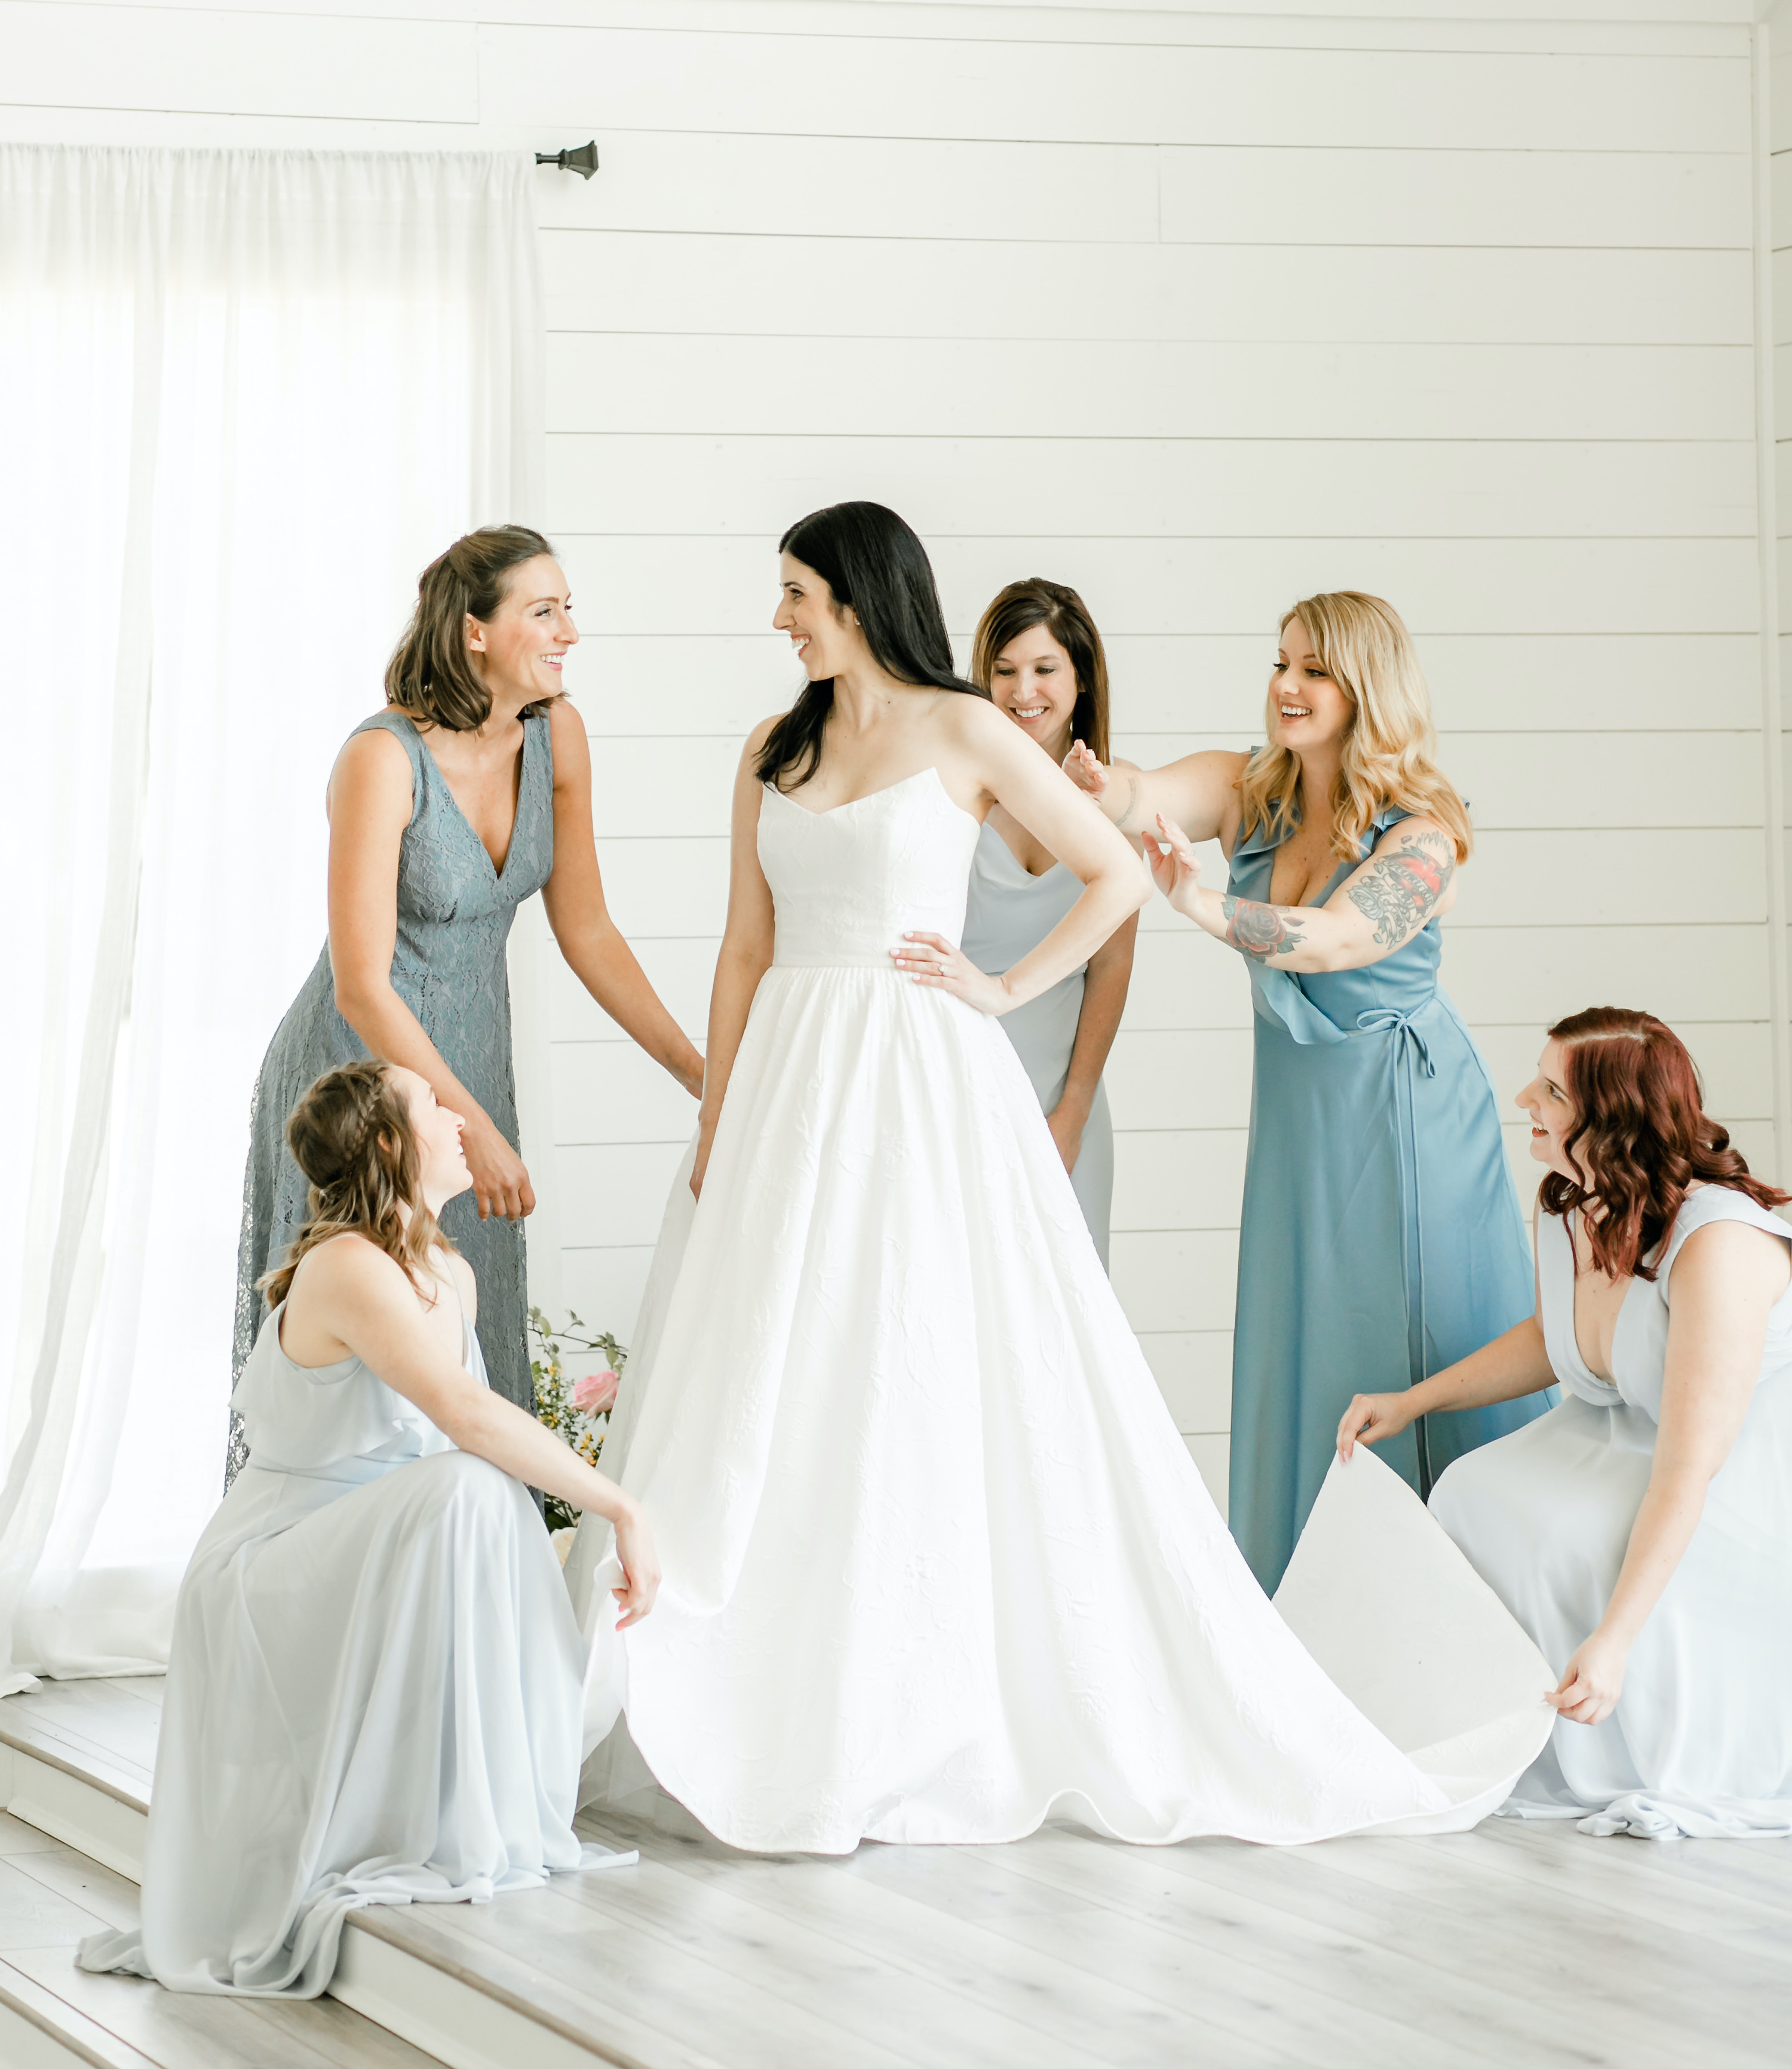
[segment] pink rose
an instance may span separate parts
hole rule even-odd
[[[614,1402],[619,1383],[618,1373],[606,1369],[581,1377],[574,1385],[570,1398],[574,1408],[590,1415],[609,1412]]]

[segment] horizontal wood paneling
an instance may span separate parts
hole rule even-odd
[[[1653,153],[1727,153],[1749,120],[1748,67],[1735,59],[1531,55],[1400,50],[1203,48],[1109,44],[1097,34],[1075,43],[876,39],[857,36],[710,33],[695,64],[688,34],[515,26],[488,34],[481,74],[487,119],[595,123],[600,129],[837,137],[845,108],[858,137],[1100,143],[1116,141],[1285,146],[1296,109],[1302,143],[1361,149],[1398,136],[1406,149],[1635,153],[1643,137]]]
[[[1230,1427],[1232,1336],[1230,1330],[1141,1332],[1140,1341],[1179,1429],[1186,1432],[1223,1433]]]
[[[1283,534],[1292,514],[1309,535],[1338,540],[1420,533],[1471,539],[1534,537],[1545,509],[1552,537],[1753,537],[1753,445],[1747,442],[1561,443],[1355,440],[867,438],[771,433],[757,437],[557,433],[549,443],[549,527],[565,533],[732,534],[772,540],[805,511],[851,497],[895,507],[931,545],[965,536],[1035,537],[1051,549],[1087,535],[1223,538]]]
[[[12,104],[353,119],[464,124],[479,120],[480,93],[474,27],[468,21],[387,19],[366,14],[323,17],[165,8],[33,4],[35,0],[7,0],[0,14],[4,43],[0,96]]]
[[[1604,733],[1758,728],[1759,674],[1754,635],[1452,635],[1414,624],[1439,725],[1451,730],[1549,732],[1569,712],[1580,726]],[[589,633],[568,662],[567,682],[602,756],[627,757],[632,737],[675,733],[724,734],[741,741],[756,720],[789,704],[802,680],[786,639],[770,630],[768,606],[763,629],[729,635]],[[1239,634],[1105,635],[1117,722],[1130,733],[1210,732],[1239,749],[1259,738],[1277,612],[1256,631]],[[1011,562],[1011,575],[1043,572],[1074,582],[1082,570],[1049,547]],[[965,584],[962,606],[971,613],[953,627],[962,663],[974,622],[974,592]],[[1281,608],[1300,594],[1291,583],[1284,590]],[[587,618],[583,594],[574,594],[577,614]]]
[[[1737,347],[1320,345],[1282,336],[1254,344],[1159,341],[905,340],[614,335],[578,333],[549,337],[547,420],[550,431],[843,435],[1307,439],[1735,440],[1751,435],[1753,405],[1748,354]]]
[[[1553,152],[1361,150],[1344,154],[1299,147],[1259,152],[1169,149],[1161,153],[1161,237],[1189,243],[1586,247],[1747,247],[1751,231],[1748,161],[1741,153],[1700,157]]]
[[[1292,536],[1277,539],[1067,541],[1052,557],[1062,577],[1072,577],[1108,635],[1177,635],[1192,626],[1267,640],[1292,599],[1326,588],[1358,586],[1391,598],[1418,631],[1466,634],[1752,632],[1757,606],[1755,551],[1749,541],[1489,540],[1469,543],[1417,537],[1336,541]],[[556,541],[586,627],[603,634],[746,634],[767,630],[777,602],[775,540],[583,537],[563,533]],[[969,629],[990,598],[1018,573],[1042,567],[1042,541],[961,539],[936,556],[936,571],[949,625]]]
[[[1750,345],[1752,314],[1750,255],[1741,248],[1561,249],[1431,247],[1206,246],[1197,259],[1178,245],[1047,243],[1006,247],[986,241],[831,239],[823,246],[801,235],[688,233],[673,238],[624,231],[557,229],[544,232],[542,251],[550,330],[789,335],[794,329],[835,336],[1250,340],[1278,333],[1277,306],[1297,290],[1303,336],[1316,341],[1463,343]],[[792,281],[814,275],[825,280],[825,303],[800,325],[793,319]]]
[[[1051,243],[1158,242],[1158,153],[1150,146],[887,141],[849,134],[823,138],[606,131],[602,141],[602,173],[588,185],[570,179],[543,186],[540,219],[545,227],[636,230],[680,236],[692,231],[856,239],[965,239]],[[1672,241],[1714,244],[1727,241],[1714,236]]]
[[[1111,1242],[1112,1279],[1133,1328],[1141,1332],[1167,1332],[1224,1331],[1231,1328],[1237,1270],[1237,1237],[1232,1231],[1116,1232]]]

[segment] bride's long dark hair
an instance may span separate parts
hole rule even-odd
[[[779,553],[788,552],[827,581],[836,610],[853,609],[875,661],[897,681],[987,698],[988,692],[957,675],[931,565],[918,536],[896,513],[873,502],[854,501],[823,508],[794,524],[779,541]],[[791,790],[814,777],[821,757],[825,724],[835,700],[833,679],[810,681],[767,737],[754,771],[759,780]]]

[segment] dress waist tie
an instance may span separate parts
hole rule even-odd
[[[1416,1132],[1416,1077],[1435,1078],[1436,1068],[1427,1042],[1415,1021],[1435,1001],[1435,994],[1406,1011],[1388,1006],[1366,1010],[1357,1014],[1356,1026],[1359,1033],[1390,1033],[1390,1063],[1399,1161],[1402,1241],[1402,1251],[1408,1321],[1409,1386],[1415,1369],[1421,1381],[1429,1377],[1422,1189]],[[1432,1482],[1425,1418],[1419,1418],[1415,1427],[1421,1496],[1428,1498]],[[1416,1279],[1417,1301],[1414,1300],[1413,1279]]]

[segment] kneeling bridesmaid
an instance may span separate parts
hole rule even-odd
[[[1341,1422],[1340,1451],[1394,1434],[1414,1413],[1512,1399],[1561,1381],[1564,1398],[1550,1414],[1451,1465],[1433,1493],[1432,1512],[1560,1673],[1553,1738],[1506,1806],[1513,1815],[1580,1818],[1583,1831],[1659,1837],[1792,1835],[1792,1226],[1768,1210],[1790,1197],[1752,1177],[1722,1128],[1706,1116],[1692,1058],[1666,1025],[1647,1014],[1603,1007],[1578,1014],[1551,1029],[1536,1080],[1518,1096],[1533,1120],[1532,1154],[1549,1168],[1539,1193],[1537,1315],[1410,1393],[1357,1397]]]
[[[562,1575],[527,1489],[533,1483],[613,1520],[624,1571],[621,1624],[647,1614],[659,1582],[651,1536],[636,1503],[488,1385],[474,1326],[476,1284],[439,1228],[441,1208],[471,1183],[460,1148],[461,1121],[411,1070],[363,1060],[325,1073],[292,1114],[287,1141],[311,1184],[310,1217],[266,1288],[272,1304],[235,1393],[252,1453],[196,1549],[179,1597],[149,1826],[140,1931],[100,1933],[82,1943],[81,1966],[137,1973],[182,1991],[315,1996],[330,1983],[345,1913],[369,1903],[478,1900],[618,1858],[582,1846],[571,1830],[582,1751],[583,1647]]]

